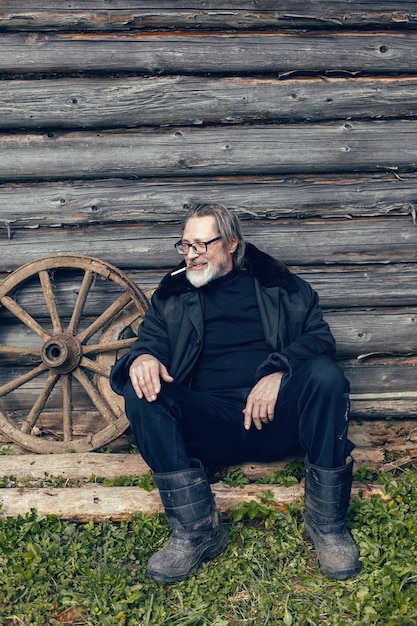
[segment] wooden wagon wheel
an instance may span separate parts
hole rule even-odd
[[[122,398],[113,393],[109,384],[110,369],[116,358],[135,341],[133,326],[139,324],[148,306],[147,298],[121,270],[98,259],[81,255],[58,255],[40,259],[27,264],[11,273],[0,286],[0,361],[2,376],[0,383],[0,430],[14,442],[31,451],[42,453],[93,450],[104,446],[122,434],[129,425],[124,412]]]

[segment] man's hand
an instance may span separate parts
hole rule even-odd
[[[134,389],[137,395],[141,400],[144,396],[148,402],[155,401],[161,389],[161,379],[166,382],[172,382],[174,379],[169,373],[166,367],[157,359],[153,356],[148,354],[143,354],[136,358],[131,365],[129,371],[129,375]]]
[[[274,419],[274,413],[282,378],[285,372],[276,372],[261,378],[253,388],[248,396],[245,408],[243,411],[244,415],[244,428],[249,431],[252,422],[259,431],[263,426]]]

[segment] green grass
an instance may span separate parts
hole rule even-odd
[[[417,470],[407,470],[399,476],[381,475],[379,479],[388,499],[377,496],[354,499],[349,511],[348,523],[360,548],[363,570],[356,578],[345,581],[335,581],[322,576],[316,564],[313,549],[303,536],[302,505],[296,503],[283,512],[267,494],[261,501],[242,504],[224,521],[230,536],[230,546],[223,555],[203,565],[199,573],[187,581],[174,584],[161,584],[145,577],[146,560],[168,539],[169,529],[165,517],[139,514],[124,523],[78,524],[63,522],[53,516],[38,517],[34,512],[23,518],[0,519],[0,625],[67,625],[203,626],[266,625],[302,626],[339,625],[415,626],[417,622]]]

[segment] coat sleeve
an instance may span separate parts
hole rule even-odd
[[[279,351],[271,353],[268,357],[258,368],[256,374],[257,380],[269,374],[279,371],[291,373],[298,369],[304,361],[320,355],[326,355],[334,359],[336,346],[334,338],[327,323],[323,318],[323,313],[319,304],[318,294],[312,289],[310,285],[299,278],[299,291],[294,295],[288,295],[287,300],[283,305],[279,316],[286,318],[279,321],[280,327],[286,327],[286,342],[281,339]]]
[[[111,371],[110,378],[110,384],[112,389],[117,393],[121,395],[123,392],[123,388],[128,379],[130,366],[136,358],[142,354],[151,354],[169,368],[170,354],[168,336],[167,330],[162,309],[159,304],[158,300],[154,295],[151,305],[147,311],[144,319],[138,330],[138,337],[131,347],[129,352],[116,361]]]

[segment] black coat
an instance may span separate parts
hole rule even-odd
[[[328,325],[324,320],[317,294],[306,281],[291,273],[285,265],[248,243],[245,258],[245,269],[254,276],[256,293],[266,341],[271,349],[270,355],[257,369],[257,379],[276,371],[292,372],[305,360],[320,355],[335,356],[335,342]],[[110,381],[113,390],[120,394],[127,379],[130,365],[136,357],[142,354],[151,354],[162,362],[177,382],[186,384],[202,349],[204,333],[201,293],[189,283],[184,272],[176,276],[166,275],[152,298],[152,303],[138,332],[138,337],[129,352],[116,362],[112,370]]]

